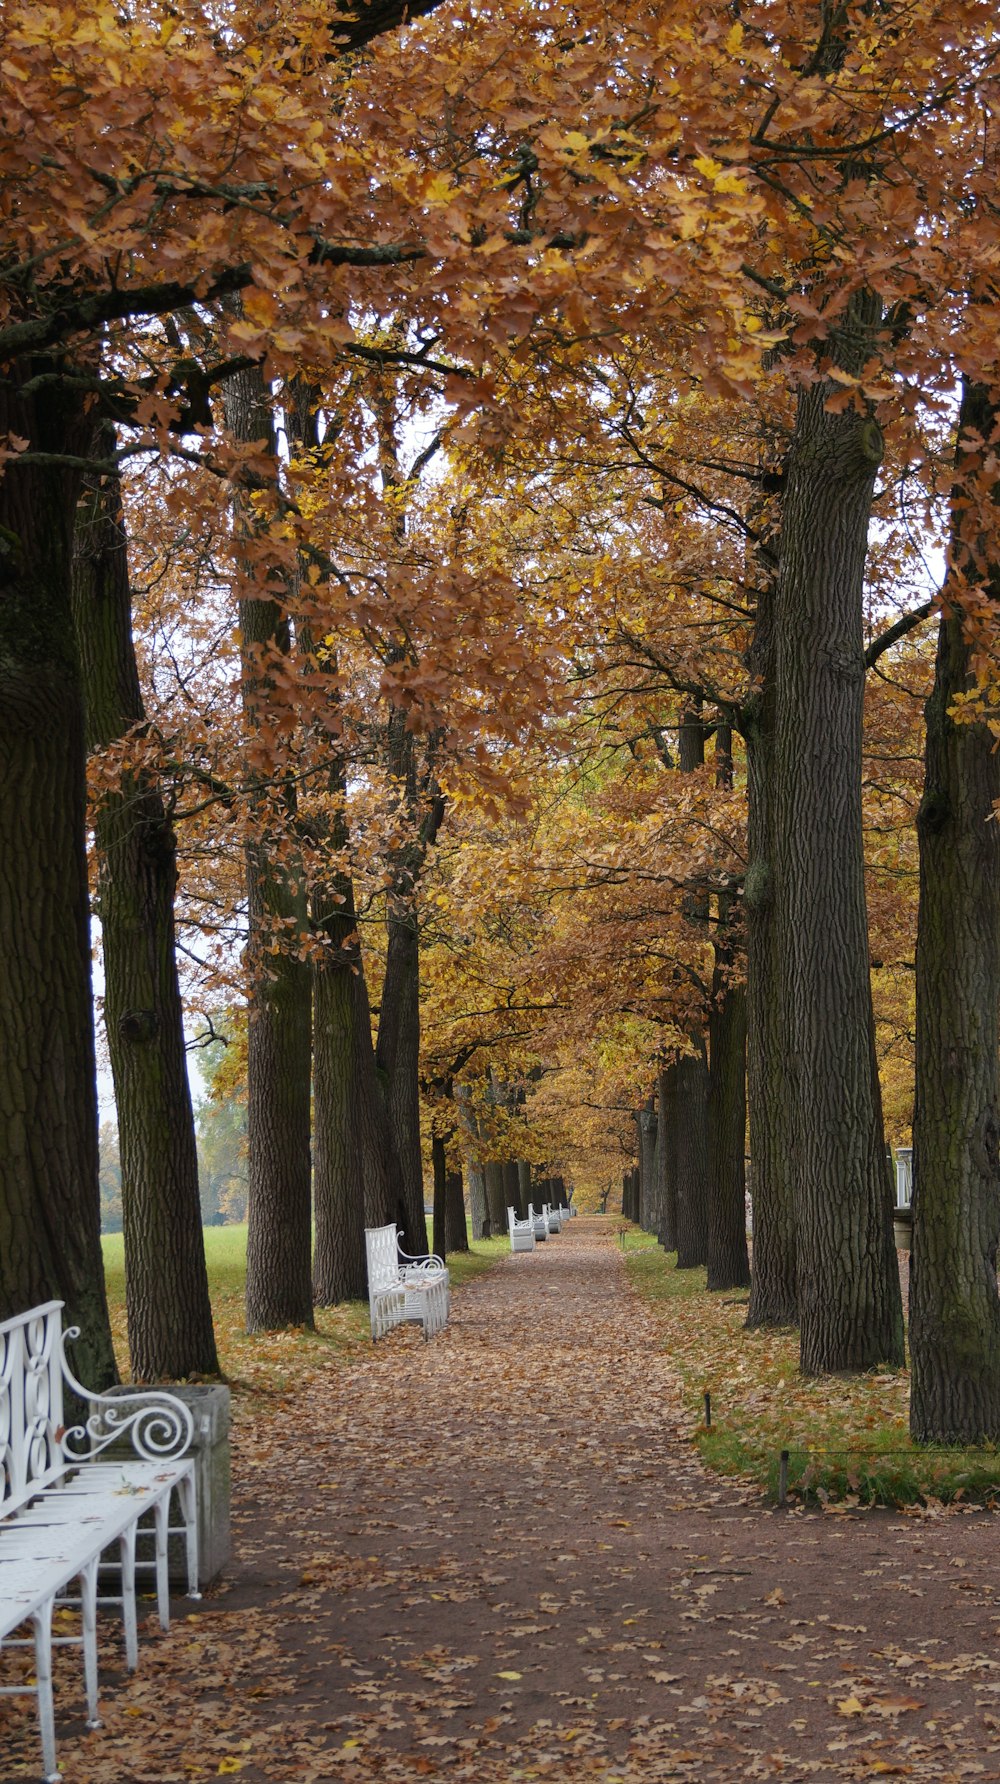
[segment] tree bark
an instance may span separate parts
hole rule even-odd
[[[773,779],[776,706],[774,608],[780,545],[778,497],[761,500],[754,520],[759,540],[750,569],[759,586],[755,624],[747,665],[760,684],[740,717],[747,762],[747,863],[743,904],[747,935],[747,1091],[752,1172],[753,1254],[747,1328],[796,1325],[798,1314],[795,1180],[786,1125],[785,1054],[781,944],[775,907]],[[767,438],[764,470],[776,471],[774,442]]]
[[[658,1236],[664,1249],[669,1252],[676,1251],[677,1245],[676,1161],[671,1155],[671,1141],[674,1129],[669,1114],[676,1061],[660,1069],[657,1084],[659,1115],[656,1162],[657,1176]]]
[[[955,722],[954,703],[977,685],[959,606],[942,612],[933,690],[926,708],[925,786],[919,814],[920,894],[916,964],[916,1073],[913,1216],[910,1286],[911,1433],[919,1442],[974,1443],[1000,1440],[1000,1300],[997,1288],[997,1256],[1000,1239],[1000,837],[994,808],[1000,796],[1000,754],[987,724]],[[984,476],[983,458],[996,450],[999,414],[984,386],[965,382],[960,412],[951,557],[953,589],[984,585],[994,605],[1000,600],[1000,555],[996,540],[976,539],[975,513],[996,514],[995,474]]]
[[[492,1231],[487,1198],[484,1167],[478,1163],[470,1163],[468,1168],[470,1217],[473,1241],[490,1237]]]
[[[291,644],[288,616],[274,599],[245,598],[239,602],[244,709],[249,732],[256,733],[264,763],[255,803],[254,830],[246,845],[248,904],[248,1215],[246,1317],[248,1331],[313,1324],[310,1125],[311,1075],[311,969],[295,945],[306,937],[308,923],[301,863],[289,861],[296,797],[274,754],[263,741],[269,686],[268,661],[288,654]],[[228,378],[224,392],[226,424],[238,442],[265,442],[274,457],[273,423],[259,369]],[[258,524],[247,499],[237,498],[238,522],[249,532]]]
[[[707,1286],[711,1290],[750,1286],[750,1269],[746,1238],[745,1163],[746,1111],[746,998],[744,985],[729,980],[725,952],[720,940],[716,965],[717,987],[709,1022],[710,1072],[708,1110],[709,1168]],[[725,920],[720,913],[720,937]]]
[[[523,1219],[527,1218],[527,1209],[532,1197],[531,1175],[532,1171],[530,1162],[520,1160],[517,1167],[518,1173],[518,1198],[517,1205],[519,1218]]]
[[[822,379],[800,392],[790,454],[775,609],[774,892],[784,989],[781,1005],[786,1033],[789,1162],[798,1184],[798,1294],[801,1323],[800,1361],[804,1372],[862,1370],[903,1361],[902,1309],[892,1232],[892,1196],[884,1146],[869,975],[861,803],[863,663],[862,594],[872,493],[882,450],[881,434],[872,417],[825,409],[837,386]],[[858,375],[873,351],[882,312],[876,298],[856,293],[833,345],[842,369]]]
[[[401,1199],[398,1216],[404,1249],[413,1254],[426,1251],[426,1228],[423,1210],[423,1170],[419,1114],[419,1068],[420,1046],[419,1003],[419,944],[415,904],[397,900],[389,916],[386,970],[379,1017],[376,1062],[384,1086],[394,1144],[400,1168]]]
[[[86,850],[85,732],[80,670],[72,622],[71,586],[74,521],[80,473],[56,464],[19,465],[14,457],[0,482],[0,1056],[0,1118],[4,1139],[0,1154],[0,1320],[56,1297],[66,1302],[65,1320],[82,1329],[71,1360],[85,1384],[103,1390],[117,1379],[104,1286],[98,1181],[97,1106]],[[36,360],[24,368],[8,367],[0,396],[0,433],[25,437],[34,452],[88,454],[92,426],[73,392],[48,384],[23,397],[19,385],[46,368]]]
[[[504,1185],[503,1164],[498,1161],[487,1161],[485,1165],[485,1191],[491,1226],[492,1235],[496,1237],[506,1234],[508,1229]]]
[[[505,1161],[503,1167],[505,1218],[506,1224],[506,1211],[509,1207],[514,1209],[515,1215],[519,1214],[520,1200],[520,1178],[517,1161]]]
[[[431,1251],[443,1259],[447,1253],[447,1189],[448,1179],[447,1156],[447,1142],[446,1137],[434,1132],[431,1142],[433,1178],[433,1221]]]
[[[710,1290],[749,1286],[750,1272],[746,1235],[746,988],[737,976],[737,903],[734,889],[718,893],[714,943],[714,971],[709,1023],[709,1074],[708,1129],[709,1172],[707,1285]],[[729,789],[733,784],[732,730],[728,725],[720,725],[715,732],[716,786]]]
[[[651,1224],[654,1217],[655,1175],[654,1171],[657,1127],[657,1117],[651,1099],[636,1116],[639,1142],[640,1206],[640,1223],[644,1231],[652,1231]]]
[[[459,1168],[448,1169],[446,1181],[446,1215],[445,1220],[447,1252],[468,1252],[470,1248],[464,1198],[462,1173]]]
[[[336,875],[333,899],[314,896],[314,922],[327,944],[314,966],[313,1064],[315,1148],[314,1200],[315,1204],[314,1295],[317,1304],[328,1305],[368,1295],[363,1228],[387,1225],[395,1219],[399,1190],[394,1186],[388,1121],[375,1069],[369,1002],[357,926],[352,877],[346,871]],[[335,845],[346,840],[338,831]]]
[[[668,1109],[668,1158],[673,1168],[676,1202],[677,1242],[677,1267],[683,1269],[706,1264],[708,1245],[708,1068],[704,1041],[698,1040],[695,1053],[678,1058],[672,1071]]]
[[[140,1382],[219,1373],[204,1251],[195,1133],[188,1075],[175,939],[176,838],[156,778],[139,769],[99,794],[94,822],[105,979],[104,1009],[119,1125],[126,1296],[130,1362],[133,1378]],[[118,477],[89,476],[77,519],[73,606],[83,676],[89,748],[106,748],[146,722],[134,651],[127,547]],[[114,429],[106,428],[97,437],[100,457],[115,451]]]

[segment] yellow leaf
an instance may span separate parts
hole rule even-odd
[[[507,1680],[519,1680],[522,1676],[521,1672],[508,1670],[498,1672],[495,1676]]]
[[[840,1713],[847,1716],[863,1714],[865,1710],[864,1704],[853,1694],[843,1700],[838,1700],[837,1707]]]
[[[220,1762],[217,1769],[217,1774],[229,1774],[239,1772],[243,1767],[245,1763],[242,1759],[230,1755],[223,1758]]]

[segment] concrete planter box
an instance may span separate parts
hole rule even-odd
[[[189,1452],[195,1459],[199,1554],[199,1585],[203,1588],[220,1573],[231,1555],[230,1512],[230,1390],[222,1384],[155,1384],[187,1405],[195,1425]],[[183,1534],[171,1534],[169,1541],[169,1571],[171,1586],[186,1592],[186,1560]],[[123,1385],[110,1391],[125,1400],[143,1390]],[[140,1539],[139,1561],[146,1562],[146,1546]],[[118,1446],[110,1446],[104,1455],[111,1460]],[[122,1441],[122,1454],[131,1453],[127,1438]],[[179,1521],[171,1514],[171,1526]]]
[[[908,1208],[895,1208],[893,1218],[895,1245],[897,1250],[909,1251],[911,1247],[912,1231],[912,1210]]]

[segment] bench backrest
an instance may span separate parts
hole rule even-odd
[[[369,1288],[370,1293],[377,1293],[398,1285],[400,1280],[397,1227],[392,1224],[375,1229],[366,1229],[365,1234]]]
[[[61,1445],[63,1430],[63,1367],[61,1314],[63,1303],[55,1300],[0,1323],[0,1520],[68,1471]]]

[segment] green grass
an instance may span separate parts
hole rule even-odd
[[[210,1294],[222,1372],[236,1393],[266,1398],[283,1396],[299,1384],[332,1366],[343,1355],[371,1343],[368,1302],[350,1302],[337,1307],[315,1309],[315,1330],[300,1328],[250,1335],[245,1331],[243,1301],[246,1272],[246,1224],[203,1228]],[[113,1233],[102,1238],[111,1323],[122,1379],[129,1379],[125,1294],[123,1235]],[[510,1248],[506,1238],[474,1242],[469,1254],[454,1253],[447,1259],[453,1286],[459,1288],[485,1271]]]
[[[680,1271],[650,1236],[631,1230],[625,1237],[626,1270],[636,1290],[653,1306],[662,1325],[665,1348],[680,1377],[693,1440],[706,1463],[721,1472],[751,1478],[773,1498],[777,1498],[780,1451],[789,1451],[788,1494],[801,1502],[898,1505],[960,1501],[1000,1503],[1000,1450],[993,1446],[970,1448],[925,1448],[911,1442],[907,1428],[909,1380],[907,1371],[879,1370],[857,1377],[803,1377],[798,1370],[798,1334],[794,1331],[745,1331],[746,1292],[708,1293],[704,1269]],[[704,1427],[704,1392],[711,1394],[712,1426]]]

